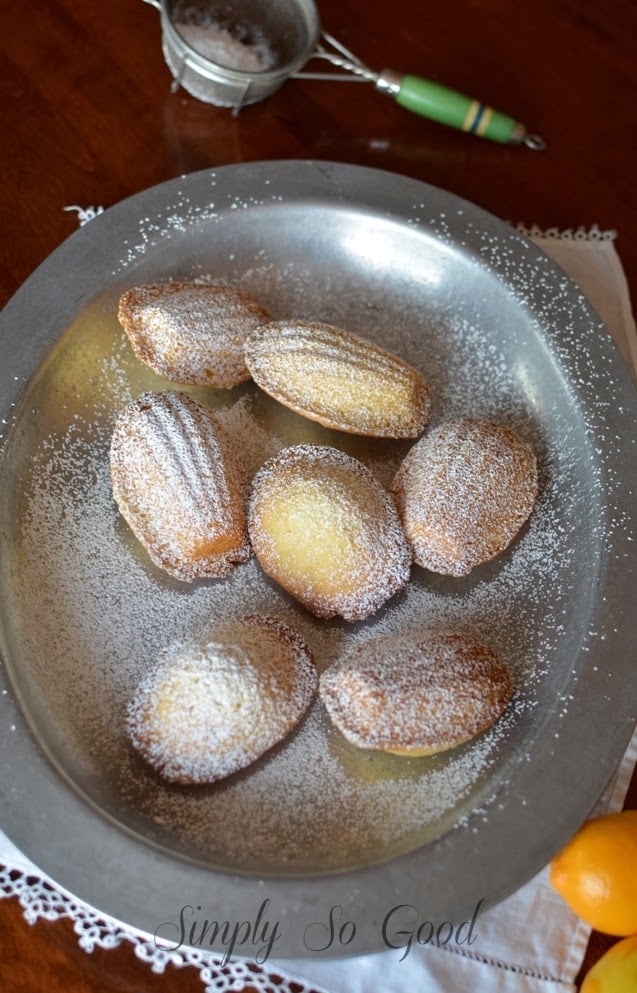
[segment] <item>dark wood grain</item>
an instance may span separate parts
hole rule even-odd
[[[637,10],[632,0],[536,0],[533,4],[510,0],[454,0],[424,6],[420,0],[378,0],[365,6],[350,0],[322,0],[322,24],[373,68],[419,73],[467,92],[514,115],[545,137],[548,147],[542,154],[490,144],[411,115],[368,85],[290,80],[266,102],[246,108],[239,117],[170,89],[170,77],[161,53],[159,15],[140,0],[39,0],[34,6],[21,0],[0,0],[0,122],[2,134],[0,169],[0,304],[4,303],[45,257],[76,229],[76,218],[64,206],[110,205],[149,186],[186,172],[237,162],[291,158],[315,158],[363,164],[401,173],[439,186],[479,204],[504,219],[564,229],[595,225],[618,231],[617,246],[633,291],[637,283],[637,200],[634,189],[634,161],[637,136],[635,85]],[[202,989],[192,968],[155,975],[127,947],[86,956],[68,922],[25,924],[17,899],[0,901],[0,988],[10,993],[187,992]],[[613,940],[594,934],[583,972]],[[637,787],[634,780],[627,805],[637,808]]]

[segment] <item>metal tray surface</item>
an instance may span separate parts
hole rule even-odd
[[[632,602],[632,500],[636,479],[634,388],[608,334],[570,279],[526,238],[475,206],[425,184],[381,171],[334,163],[281,161],[230,166],[174,179],[110,208],[68,239],[29,279],[0,315],[0,392],[4,438],[0,464],[1,714],[0,780],[3,830],[57,884],[111,918],[164,941],[228,950],[228,929],[204,927],[205,922],[252,922],[251,940],[233,951],[254,956],[264,916],[278,924],[272,957],[355,954],[387,947],[398,904],[423,920],[458,923],[507,895],[538,871],[588,814],[607,782],[634,727],[637,674],[631,656],[637,625]],[[319,622],[265,578],[254,559],[223,580],[181,584],[154,568],[117,513],[108,484],[108,447],[114,418],[127,401],[147,389],[175,388],[136,361],[116,318],[118,295],[134,284],[172,278],[230,281],[263,302],[275,317],[304,317],[336,323],[387,346],[423,370],[432,387],[432,424],[463,413],[502,419],[531,442],[540,460],[540,496],[530,520],[507,552],[460,581],[414,567],[408,587],[366,623]],[[373,635],[426,625],[473,631],[494,646],[511,670],[515,695],[501,722],[471,743],[442,755],[410,760],[355,750],[331,727],[318,700],[297,731],[246,771],[212,787],[169,787],[148,769],[126,742],[123,714],[137,680],[163,646],[214,619],[251,610],[272,613],[297,627],[311,644],[322,669],[347,645]],[[357,438],[319,428],[246,384],[232,391],[191,390],[225,421],[250,472],[282,446],[307,441],[338,446],[366,462],[386,486],[410,444]],[[330,916],[338,939],[327,945]]]

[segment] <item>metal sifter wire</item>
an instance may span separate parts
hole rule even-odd
[[[266,99],[289,78],[369,82],[406,109],[441,123],[503,144],[522,145],[538,151],[544,147],[544,141],[513,118],[460,93],[422,77],[386,70],[379,72],[372,70],[332,36],[321,30],[317,8],[312,0],[143,0],[160,11],[164,57],[173,77],[173,90],[181,86],[198,99],[220,106],[231,107],[235,115],[246,105]],[[307,63],[322,59],[341,71],[337,73],[304,71]]]

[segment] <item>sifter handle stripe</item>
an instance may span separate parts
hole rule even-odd
[[[376,87],[391,94],[398,104],[411,111],[446,125],[504,144],[520,144],[524,139],[527,130],[513,118],[454,90],[418,76],[408,75],[401,76],[390,71],[386,71],[377,78]]]

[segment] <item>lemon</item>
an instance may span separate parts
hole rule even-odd
[[[617,936],[625,936],[637,933],[637,809],[598,817],[586,822],[550,864],[550,882],[577,915],[598,931]]]
[[[633,935],[618,942],[609,949],[588,972],[581,987],[581,993],[627,993],[637,990],[637,935]]]

